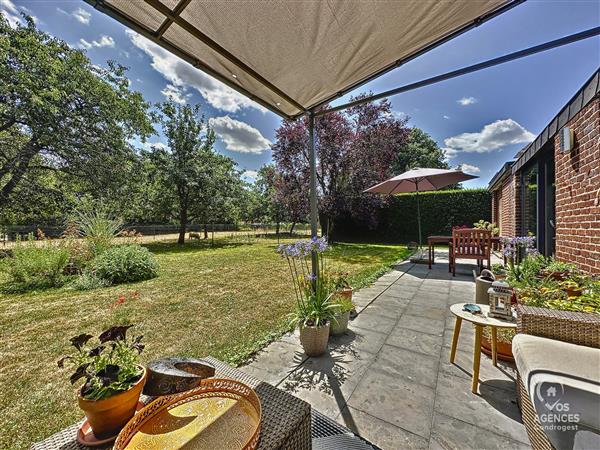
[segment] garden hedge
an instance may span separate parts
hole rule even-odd
[[[463,225],[471,226],[480,219],[491,221],[491,193],[485,189],[462,189],[460,190],[436,191],[420,193],[421,223],[424,244],[428,235],[447,235],[451,234],[452,227]],[[335,239],[349,238],[354,239],[405,243],[418,240],[417,211],[416,194],[411,193],[394,196],[387,207],[382,208],[378,213],[379,217],[379,224],[374,230],[370,230],[348,218],[340,218],[336,221],[335,230]]]

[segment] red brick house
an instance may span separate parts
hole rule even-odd
[[[583,270],[593,273],[600,273],[600,69],[593,75],[544,129],[535,140],[516,155],[516,160],[505,164],[490,182],[488,189],[492,192],[492,218],[500,227],[501,236],[522,236],[532,232],[537,238],[538,251],[546,255],[554,255],[557,259],[575,263]]]

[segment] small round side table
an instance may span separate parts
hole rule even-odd
[[[481,349],[481,343],[483,327],[488,326],[491,328],[492,340],[492,362],[495,367],[497,364],[497,329],[502,328],[517,329],[516,319],[513,315],[513,321],[503,320],[492,317],[488,317],[489,311],[489,305],[482,304],[478,304],[482,311],[481,315],[462,310],[467,303],[456,303],[449,308],[456,317],[450,356],[450,362],[454,363],[457,345],[463,320],[473,323],[475,327],[475,334],[473,358],[473,367],[472,392],[477,394],[478,388],[478,381],[480,365]]]

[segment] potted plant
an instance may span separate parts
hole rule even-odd
[[[552,259],[541,272],[542,277],[548,277],[560,281],[566,280],[569,276],[569,275],[577,270],[577,267],[573,264],[560,261]]]
[[[507,270],[504,266],[504,265],[496,263],[497,264],[492,264],[491,269],[492,272],[496,280],[502,280],[506,278],[507,276]]]
[[[349,300],[352,301],[353,290],[349,283],[348,278],[349,273],[345,272],[336,272],[331,276],[334,289],[338,294],[345,297]]]
[[[58,367],[63,368],[67,365],[75,369],[69,380],[73,384],[83,378],[85,382],[77,392],[79,406],[84,411],[95,437],[100,440],[115,437],[134,414],[146,379],[146,369],[137,362],[144,347],[141,335],[131,338],[126,337],[127,331],[132,325],[110,327],[98,336],[99,345],[93,346],[88,344],[93,337],[89,334],[81,334],[70,339],[71,343],[76,350],[73,354],[62,357],[58,362]]]
[[[473,224],[475,229],[480,229],[487,230],[491,231],[493,236],[498,236],[500,231],[499,227],[494,223],[488,221],[484,221],[483,219],[476,222]]]
[[[291,315],[291,325],[300,327],[300,341],[305,352],[309,356],[318,356],[326,352],[331,320],[335,314],[335,307],[332,298],[335,293],[331,283],[326,274],[323,253],[329,248],[325,238],[314,238],[310,240],[298,241],[292,244],[281,244],[276,250],[287,260],[296,296],[296,309]],[[310,260],[314,254],[317,259],[318,274],[312,274],[310,266]]]
[[[333,301],[335,314],[330,326],[330,335],[340,335],[346,332],[351,311],[355,308],[352,302],[349,298],[338,291]]]
[[[501,360],[510,362],[514,362],[514,357],[512,351],[512,340],[516,333],[515,330],[500,328],[497,331],[497,357]],[[492,354],[492,349],[491,332],[489,327],[484,327],[482,334],[481,349],[484,354],[491,356]]]

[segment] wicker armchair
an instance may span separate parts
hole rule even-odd
[[[553,310],[543,308],[517,305],[517,332],[571,343],[600,349],[600,315],[596,314]],[[555,450],[541,427],[533,405],[521,377],[517,374],[517,399],[528,436],[534,450]]]

